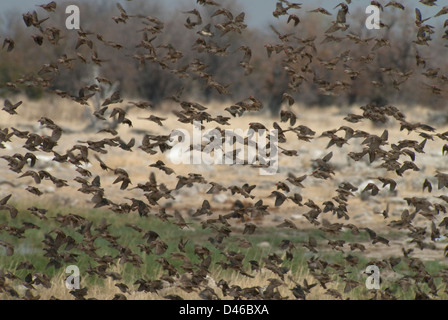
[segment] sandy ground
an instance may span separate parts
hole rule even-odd
[[[234,185],[241,186],[246,183],[257,186],[251,193],[255,198],[247,199],[240,195],[232,195],[229,191],[214,195],[206,194],[211,184],[195,184],[192,188],[185,187],[172,193],[176,200],[160,200],[159,205],[179,209],[185,217],[197,210],[205,199],[209,200],[213,211],[219,213],[229,213],[236,200],[252,204],[260,199],[269,206],[269,215],[254,222],[260,225],[275,225],[289,218],[300,228],[314,228],[302,215],[310,209],[306,206],[298,206],[288,199],[281,207],[274,207],[274,197],[269,197],[279,181],[285,182],[289,172],[299,176],[312,173],[312,160],[321,158],[332,150],[333,156],[331,163],[335,168],[335,176],[326,180],[309,177],[303,182],[304,188],[295,187],[290,184],[291,190],[288,195],[301,193],[304,204],[309,198],[319,205],[337,195],[336,188],[341,182],[349,182],[359,188],[349,200],[348,211],[351,220],[339,220],[330,213],[321,213],[320,220],[324,218],[332,222],[352,223],[360,227],[367,227],[386,234],[394,230],[386,225],[391,221],[399,219],[402,211],[408,207],[403,197],[426,197],[439,203],[443,203],[437,196],[446,194],[446,189],[437,190],[437,180],[434,176],[437,171],[447,172],[447,156],[442,155],[443,142],[439,139],[427,142],[424,153],[416,155],[415,163],[421,170],[417,172],[407,170],[402,178],[379,167],[380,161],[369,163],[368,156],[356,162],[346,155],[350,152],[362,151],[361,139],[352,139],[340,149],[335,145],[327,149],[328,137],[317,138],[325,131],[338,128],[344,124],[379,136],[386,128],[389,133],[389,145],[405,139],[424,140],[416,134],[399,130],[399,124],[393,119],[384,125],[378,126],[367,120],[354,125],[342,119],[349,113],[361,114],[359,107],[320,109],[294,105],[292,109],[298,117],[296,125],[306,125],[317,133],[311,142],[299,141],[293,132],[286,133],[287,143],[280,145],[287,149],[299,151],[295,158],[280,154],[278,174],[268,176],[260,174],[258,169],[239,165],[176,165],[172,163],[169,153],[150,155],[137,148],[141,143],[144,134],[170,134],[171,130],[182,128],[192,132],[192,125],[179,123],[169,109],[181,108],[168,103],[161,111],[131,110],[127,116],[133,123],[132,129],[125,125],[119,128],[119,135],[125,142],[135,137],[136,143],[131,152],[107,146],[108,153],[98,155],[109,167],[126,169],[133,184],[124,191],[119,189],[119,184],[112,184],[116,177],[111,171],[107,172],[102,170],[90,151],[91,164],[86,167],[94,175],[101,174],[101,184],[108,198],[115,202],[129,202],[123,197],[145,199],[141,190],[131,188],[147,181],[151,172],[156,173],[157,183],[163,183],[170,189],[175,189],[178,175],[187,176],[190,172],[202,174],[207,182],[214,181],[226,187]],[[48,116],[66,131],[54,150],[61,154],[82,141],[112,138],[109,134],[83,131],[86,121],[81,119],[85,107],[60,101],[56,98],[45,103],[26,100],[19,110],[19,115],[11,116],[1,113],[0,128],[11,127],[41,134],[50,134],[49,129],[43,129],[37,121],[42,116]],[[17,174],[9,170],[5,160],[0,158],[0,197],[13,193],[15,201],[34,201],[38,204],[55,202],[63,205],[93,207],[89,196],[76,191],[81,185],[73,180],[78,174],[74,165],[51,162],[52,154],[35,152],[39,159],[34,170],[46,170],[56,177],[67,180],[69,186],[58,189],[49,181],[44,181],[38,187],[44,194],[38,197],[24,190],[28,186],[36,186],[30,177],[18,178]],[[279,118],[273,118],[268,113],[254,114],[248,113],[242,117],[230,119],[231,126],[219,126],[224,129],[247,129],[250,122],[260,122],[270,129],[275,121],[284,129],[288,128],[288,123],[281,123]],[[368,245],[367,255],[378,258],[390,255],[401,255],[402,241],[391,241],[390,247]],[[405,113],[409,122],[427,122],[431,113],[425,108],[404,109],[397,106]],[[443,240],[435,244],[436,250],[417,250],[416,254],[426,259],[443,260],[443,249],[447,243]],[[0,149],[0,156],[28,152],[22,146],[25,141],[13,136],[11,143],[5,143],[6,149]],[[224,110],[229,104],[204,104],[212,115],[230,116]],[[395,179],[397,184],[397,192],[389,192],[376,177],[387,177]],[[381,189],[377,197],[359,193],[369,182],[373,182]],[[160,159],[176,173],[169,175],[148,166]],[[162,127],[150,121],[139,119],[150,114],[168,118]],[[434,191],[430,194],[422,191],[422,185],[426,177],[432,183]],[[418,215],[415,223],[430,230],[430,220]],[[382,213],[389,203],[389,219],[384,219]],[[437,132],[448,131],[448,125],[438,125]],[[441,212],[435,221],[440,222],[446,215]],[[217,123],[207,123],[205,128],[214,128]],[[159,210],[155,206],[150,213],[155,213]],[[337,134],[343,136],[343,130]],[[111,107],[126,105],[118,104]]]

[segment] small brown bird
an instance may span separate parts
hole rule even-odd
[[[436,15],[433,16],[436,17],[441,16],[447,14],[448,14],[448,6],[444,6]]]
[[[106,171],[110,170],[114,170],[108,166],[101,160],[97,154],[94,154],[95,159],[99,162],[101,169]]]
[[[220,5],[212,0],[197,0],[197,3],[203,6],[208,6],[206,5],[214,6],[218,6]]]
[[[174,218],[178,221],[172,222],[172,223],[176,225],[181,229],[188,228],[188,223],[186,223],[180,212],[177,210],[175,210],[174,213]]]
[[[320,13],[326,15],[333,15],[330,12],[325,9],[321,7],[318,8],[307,12],[318,13]]]
[[[396,1],[392,1],[388,2],[385,6],[386,7],[391,6],[395,8],[403,10],[405,9],[404,5]]]
[[[40,184],[41,182],[41,175],[37,172],[30,170],[29,170],[25,172],[25,173],[18,177],[19,178],[25,177],[27,176],[31,176],[34,180],[36,184]]]
[[[382,4],[377,1],[372,0],[371,3],[371,5],[378,7],[381,11],[384,11],[384,9],[382,5]]]
[[[276,226],[276,227],[281,228],[285,228],[298,229],[297,227],[292,221],[288,219],[284,219],[284,222]]]
[[[359,243],[349,243],[350,251],[351,249],[353,251],[357,249],[361,251],[362,252],[364,252],[366,250],[365,246]]]
[[[445,187],[448,188],[448,174],[439,172],[436,172],[438,173],[434,176],[438,179],[438,190],[439,190]]]
[[[444,146],[442,148],[442,155],[445,155],[446,152],[448,155],[448,144],[444,144]]]
[[[311,236],[309,236],[308,242],[303,244],[302,246],[308,249],[309,251],[314,253],[318,253],[317,249],[317,242],[315,238]]]
[[[362,228],[367,231],[372,241],[372,244],[378,243],[379,242],[387,245],[388,247],[389,245],[389,240],[388,240],[383,237],[379,236],[372,230],[368,228]]]
[[[43,40],[44,40],[43,36],[39,35],[33,35],[31,36],[36,44],[40,46],[43,44]]]
[[[123,100],[120,95],[120,93],[119,91],[115,91],[109,98],[105,99],[105,100],[102,104],[102,106],[108,106],[108,105],[122,102]]]
[[[221,192],[222,191],[227,191],[227,188],[226,188],[219,184],[214,182],[208,182],[213,186],[205,193],[210,194],[216,194]]]
[[[189,29],[193,29],[195,26],[203,24],[202,23],[202,18],[199,11],[196,9],[192,9],[194,10],[187,11],[182,13],[189,14],[191,14],[196,16],[196,21],[191,22],[190,17],[188,17],[184,26]]]
[[[139,119],[149,120],[154,122],[158,124],[159,126],[163,126],[162,120],[163,121],[167,120],[167,118],[163,118],[152,115],[150,115],[150,116],[146,118],[142,118],[140,117]]]
[[[246,223],[245,226],[244,231],[243,229],[243,234],[253,234],[255,231],[257,227],[255,224],[251,223]]]
[[[214,16],[222,15],[226,16],[229,20],[233,20],[233,14],[228,9],[224,8],[219,8],[210,16],[212,17],[216,17]]]
[[[280,192],[276,191],[272,191],[271,196],[275,196],[275,206],[281,206],[286,199],[287,199],[286,195]]]
[[[289,14],[287,21],[288,24],[291,21],[295,22],[294,23],[294,27],[298,25],[300,23],[300,19],[297,15],[293,14]]]
[[[293,126],[295,125],[297,118],[297,116],[291,111],[283,110],[282,109],[280,113],[281,121],[282,122],[287,122],[288,120],[290,121],[290,125]],[[290,105],[294,103],[294,100],[291,101],[288,99]]]
[[[14,253],[14,246],[7,242],[3,241],[0,240],[0,246],[3,246],[6,250],[6,256],[12,256]]]
[[[131,149],[135,144],[135,138],[131,138],[129,142],[127,143],[125,142],[121,139],[119,139],[119,147],[124,150],[132,152],[132,149]]]
[[[4,46],[7,46],[7,52],[11,52],[15,47],[15,41],[13,39],[9,38],[5,38],[3,42],[3,44],[2,49],[6,47]]]
[[[428,192],[431,193],[432,191],[432,185],[428,179],[424,179],[426,180],[423,183],[423,190],[424,192],[426,188],[428,188]]]
[[[55,11],[57,7],[57,3],[55,1],[51,1],[51,2],[47,4],[39,5],[38,6],[42,8],[48,12],[55,12]]]
[[[15,111],[21,104],[22,106],[22,101],[20,101],[14,104],[12,103],[7,99],[5,99],[4,102],[4,108],[1,109],[7,112],[12,115],[17,114],[17,112]]]
[[[211,25],[210,23],[206,25],[199,31],[196,33],[198,34],[205,37],[211,37],[215,34],[212,32],[211,31]]]
[[[85,288],[77,289],[69,291],[70,294],[74,296],[76,300],[86,300],[85,297],[86,296],[88,292],[88,288],[87,287],[83,287]]]
[[[253,122],[249,123],[250,130],[251,129],[255,131],[262,130],[267,130],[267,129],[263,124],[256,122]]]
[[[166,166],[164,162],[160,160],[159,160],[155,163],[148,166],[153,167],[160,169],[158,170],[160,170],[164,171],[167,175],[171,175],[171,174],[175,173],[174,170]]]
[[[4,210],[8,210],[12,219],[15,219],[18,213],[18,211],[14,206],[10,205],[6,204],[0,204],[0,211]],[[6,198],[2,199],[3,200]]]
[[[419,0],[419,2],[427,6],[436,6],[437,4],[436,5],[437,0]]]

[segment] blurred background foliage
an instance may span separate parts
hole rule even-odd
[[[249,26],[240,34],[229,33],[223,36],[214,25],[225,18],[221,16],[209,18],[216,8],[212,6],[194,6],[201,12],[204,19],[202,26],[190,30],[183,25],[189,15],[179,9],[171,10],[157,2],[127,2],[122,4],[129,14],[143,14],[161,19],[164,23],[164,29],[152,43],[160,56],[166,50],[159,45],[171,45],[182,52],[183,57],[170,66],[180,68],[198,59],[208,66],[205,72],[213,74],[216,81],[229,86],[230,95],[221,95],[205,85],[205,81],[190,73],[188,77],[179,77],[158,64],[147,61],[142,67],[132,55],[145,52],[136,46],[141,42],[144,26],[139,19],[130,19],[125,23],[115,23],[110,17],[120,15],[114,1],[76,2],[81,9],[81,26],[84,31],[95,30],[91,37],[100,58],[109,61],[99,66],[99,75],[119,82],[119,88],[124,96],[148,99],[156,105],[182,88],[185,96],[203,101],[237,101],[252,95],[262,100],[273,113],[277,113],[281,106],[281,97],[284,92],[290,93],[297,102],[307,105],[349,105],[373,102],[384,104],[423,105],[432,108],[446,108],[444,97],[432,94],[422,83],[445,86],[421,74],[427,69],[447,70],[446,48],[444,44],[442,20],[436,22],[430,46],[418,45],[414,42],[417,28],[414,23],[413,9],[385,11],[380,19],[391,27],[378,30],[367,30],[364,25],[366,15],[359,7],[348,16],[350,27],[345,33],[339,31],[330,35],[340,37],[341,41],[326,42],[324,36],[334,17],[296,11],[302,19],[296,28],[282,16],[275,28],[282,34],[293,33],[291,41],[297,44],[297,38],[306,39],[313,37],[316,49],[312,54],[312,68],[303,74],[305,79],[297,92],[287,87],[291,76],[287,71],[284,52],[274,53],[268,58],[265,45],[282,43],[270,27],[256,28]],[[53,63],[64,54],[77,59],[73,54],[78,36],[77,30],[66,30],[65,25],[65,8],[68,3],[59,2],[57,13],[48,13],[36,7],[40,17],[53,16],[44,27],[55,27],[61,29],[61,39],[57,45],[46,45],[38,46],[31,38],[38,30],[26,27],[19,13],[4,14],[0,30],[0,36],[14,38],[17,48],[26,48],[9,53],[0,49],[0,95],[5,96],[7,90],[1,86],[10,81],[38,74],[39,70],[36,66]],[[64,90],[75,96],[82,86],[92,84],[94,65],[90,60],[84,65],[78,58],[73,70],[61,69],[47,90]],[[197,31],[211,21],[213,36],[206,39],[221,47],[228,45],[226,56],[218,56],[192,48],[199,37]],[[323,63],[350,49],[351,60],[345,63],[360,73],[358,77],[352,78],[344,72],[344,64],[340,63],[332,70],[325,67]],[[342,81],[351,85],[335,97],[320,93],[315,79],[323,79],[331,83]],[[239,64],[245,52],[237,49],[243,45],[250,47],[252,51],[251,63],[254,67],[253,72],[247,75]],[[380,68],[389,68],[402,73],[412,72],[407,81],[397,87],[393,85],[396,79],[393,73],[380,72]],[[37,99],[43,97],[43,88],[22,86],[28,98]],[[106,50],[104,45],[96,39],[96,34],[101,34],[106,41],[112,41],[123,46],[122,50]],[[350,32],[364,38],[374,38],[365,44],[357,44],[345,37]],[[224,6],[233,12],[235,16],[244,10],[234,1],[224,1]],[[376,39],[387,38],[392,46],[371,51]],[[367,57],[371,53],[375,53],[375,58],[369,65],[358,60],[361,56]],[[416,52],[426,60],[426,66],[416,65]],[[90,56],[89,48],[82,47],[76,52]],[[308,63],[307,59],[294,62],[300,66]],[[383,88],[373,85],[372,80],[383,83]]]

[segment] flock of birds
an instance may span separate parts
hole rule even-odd
[[[124,108],[112,106],[124,101],[120,91],[115,91],[92,115],[106,126],[96,134],[107,135],[95,140],[79,141],[64,152],[56,151],[65,130],[48,117],[40,117],[39,122],[48,134],[43,135],[10,127],[0,129],[0,148],[5,149],[6,144],[22,144],[23,151],[0,157],[10,170],[17,174],[17,179],[31,177],[35,183],[25,189],[36,197],[36,206],[21,213],[11,202],[20,202],[20,195],[10,194],[0,200],[0,213],[9,213],[10,219],[0,225],[0,235],[6,233],[20,240],[27,237],[27,230],[41,228],[29,221],[17,228],[11,223],[17,216],[30,214],[39,218],[45,224],[54,223],[55,227],[42,241],[49,268],[59,269],[68,264],[76,264],[80,254],[88,255],[94,262],[86,272],[91,276],[113,279],[122,293],[114,295],[114,299],[125,299],[131,291],[159,293],[161,298],[180,299],[178,294],[161,295],[167,284],[177,285],[180,291],[196,292],[201,299],[217,299],[221,296],[237,299],[285,299],[278,290],[290,279],[289,298],[304,299],[319,285],[330,296],[342,300],[353,288],[365,286],[360,280],[351,279],[346,272],[347,266],[363,268],[354,252],[366,250],[366,244],[329,239],[327,243],[319,243],[312,235],[303,244],[293,240],[283,240],[279,249],[285,254],[269,253],[259,261],[245,259],[244,248],[252,247],[249,236],[258,231],[256,220],[270,214],[270,206],[251,194],[257,185],[226,186],[197,173],[177,177],[177,184],[172,189],[158,180],[152,171],[148,181],[134,182],[124,168],[111,168],[102,158],[114,147],[125,152],[136,150],[136,138],[124,142],[118,132],[120,125],[133,126]],[[58,190],[73,184],[46,171],[34,169],[41,153],[53,155],[52,161],[67,165],[76,172],[75,182],[80,185],[79,192],[92,196],[93,207],[121,214],[137,213],[143,219],[152,216],[183,229],[191,225],[181,212],[162,206],[165,199],[177,200],[173,192],[199,184],[210,184],[207,194],[231,193],[236,199],[229,213],[215,212],[207,199],[191,216],[201,219],[200,225],[211,232],[208,245],[190,243],[181,238],[177,248],[167,256],[168,246],[157,232],[144,229],[134,224],[126,224],[123,228],[132,228],[145,243],[138,245],[140,252],[133,251],[112,234],[105,218],[96,226],[87,217],[66,213],[47,219],[47,210],[38,206],[39,198],[43,193],[38,187],[49,179]],[[365,158],[387,171],[388,175],[374,178],[380,183],[369,183],[362,191],[375,196],[383,189],[395,190],[399,188],[393,176],[402,177],[408,171],[419,171],[416,160],[428,141],[448,141],[448,132],[439,132],[428,124],[407,121],[405,115],[395,106],[370,104],[362,105],[360,114],[349,114],[343,119],[347,124],[322,133],[319,137],[329,139],[327,148],[343,148],[349,141],[360,139],[361,151],[346,154],[356,162]],[[381,269],[392,269],[400,263],[408,266],[409,273],[392,281],[404,291],[413,286],[416,300],[437,297],[443,288],[448,294],[448,268],[431,275],[423,261],[413,255],[414,250],[430,249],[448,227],[447,205],[448,196],[442,194],[437,197],[405,197],[408,207],[397,220],[391,220],[388,207],[383,213],[389,228],[406,231],[411,240],[402,248],[402,255],[373,261]],[[348,31],[347,17],[351,0],[335,6],[336,18],[324,35],[324,42],[349,40],[361,46],[374,42],[370,55],[356,58],[354,52],[346,51],[327,61],[316,59],[330,71],[342,62],[348,79],[330,83],[318,77],[313,69],[318,51],[314,38],[300,39],[293,33],[283,34],[271,25],[280,42],[265,45],[268,60],[274,54],[283,54],[282,66],[289,76],[288,92],[283,93],[283,101],[290,107],[295,103],[293,96],[302,83],[310,78],[320,89],[321,94],[334,95],[350,86],[361,71],[350,68],[350,62],[358,59],[367,64],[375,58],[375,52],[383,47],[393,45],[385,38],[364,39],[351,32],[340,38],[333,33]],[[372,229],[350,223],[349,201],[359,187],[347,182],[338,184],[335,196],[320,204],[305,198],[296,190],[305,188],[304,181],[311,179],[321,180],[324,187],[336,174],[331,151],[321,158],[315,159],[309,173],[299,176],[290,171],[286,179],[278,182],[268,197],[275,198],[274,207],[280,207],[287,201],[293,202],[313,228],[317,228],[332,238],[348,230],[355,236],[365,231],[374,246],[390,246],[390,241]],[[98,76],[97,82],[81,88],[77,95],[60,90],[52,80],[61,68],[73,69],[79,63],[101,65],[106,62],[98,54],[98,41],[115,50],[121,50],[123,46],[100,35],[80,29],[73,53],[64,54],[56,61],[41,66],[37,73],[2,84],[4,90],[34,86],[86,106],[101,88],[99,84],[112,85],[112,80]],[[129,13],[118,3],[119,15],[112,18],[118,25],[134,18],[142,23],[141,39],[131,57],[142,67],[146,64],[157,64],[177,77],[201,79],[220,94],[231,94],[229,86],[218,82],[199,58],[182,67],[175,65],[184,55],[171,44],[154,44],[163,33],[165,23],[156,17]],[[198,5],[215,8],[209,19],[222,16],[223,22],[205,24],[200,11],[196,8],[186,12],[185,28],[199,35],[191,50],[212,55],[244,54],[239,66],[245,74],[252,73],[251,48],[243,45],[231,54],[229,44],[220,48],[212,39],[215,33],[239,35],[246,29],[244,12],[236,15],[213,0],[197,0]],[[211,116],[200,103],[183,100],[182,90],[170,97],[181,108],[173,112],[181,123],[214,122],[221,126],[229,126],[232,118],[263,110],[263,103],[253,95],[224,109],[227,115]],[[39,285],[49,288],[52,284],[49,276],[35,269],[31,261],[22,261],[16,269],[30,271],[24,279],[18,278],[13,271],[0,270],[0,292],[12,298],[39,299]],[[298,119],[291,108],[280,111],[280,124],[274,121],[273,126],[277,130],[281,158],[298,156],[297,150],[287,148],[287,142],[294,138],[309,143],[317,138],[315,131],[303,124],[295,126]],[[139,269],[144,265],[141,253],[160,256],[156,260],[164,271],[160,279],[138,279],[132,288],[120,281],[123,276],[110,270],[116,264],[130,263]],[[259,272],[268,270],[273,273],[266,286],[244,288],[225,279],[216,280],[216,288],[208,285],[210,269],[218,267],[252,278]],[[38,45],[58,45],[64,31],[46,25],[50,17],[42,18],[35,12],[22,14],[26,26],[36,31],[33,40]],[[122,195],[129,189],[138,189],[143,193],[141,198],[123,196],[123,203],[111,201],[102,186],[101,174],[90,171],[85,165],[97,161],[103,171],[113,172]],[[404,139],[390,144],[388,129],[379,135],[352,128],[349,124],[370,121],[377,123],[395,122],[402,131],[415,134],[420,140]],[[434,95],[445,94],[442,85],[448,79],[439,68],[434,68],[416,52],[416,64],[433,84],[426,84]],[[284,266],[284,260],[294,260],[298,248],[303,248],[310,256],[306,264],[315,282],[298,281],[293,272]],[[168,135],[145,134],[137,148],[151,157],[171,149]],[[273,17],[287,16],[287,22],[299,28],[301,4],[280,0],[276,5]],[[429,45],[434,27],[415,9],[417,30],[415,46]],[[344,251],[348,246],[351,253],[344,255],[345,263],[329,263],[318,254],[324,250]],[[95,240],[105,239],[117,252],[116,256],[100,256]],[[398,86],[412,76],[412,72],[401,72],[385,66],[379,71],[399,77],[393,85]],[[19,118],[22,101],[14,102],[5,98],[3,111]],[[373,299],[397,299],[393,289],[383,288],[371,291]],[[383,7],[378,1],[370,2],[382,10],[405,10],[405,5],[392,0]],[[176,174],[174,169],[160,160],[149,166],[167,175]],[[448,173],[436,172],[437,190],[448,188]],[[236,233],[241,251],[227,250],[225,240]],[[128,101],[135,108],[149,111],[155,106],[149,101]],[[69,291],[77,300],[88,297],[88,287]],[[16,48],[13,38],[3,38],[3,49],[11,53]],[[277,228],[300,229],[291,219],[285,218]],[[14,244],[0,239],[7,256],[14,256]],[[201,263],[193,263],[186,253],[186,246],[192,246]],[[38,6],[50,14],[55,12],[57,5],[55,1]],[[119,123],[118,130],[108,127],[107,111]],[[165,119],[150,114],[146,119],[162,127]],[[414,222],[421,216],[430,222],[430,231]],[[83,237],[79,242],[65,233],[66,229],[73,229]],[[334,15],[323,7],[303,14]],[[27,289],[22,296],[12,284],[16,280]],[[431,194],[433,187],[429,179],[425,179],[422,188]],[[252,122],[249,127],[255,130],[267,129],[264,124]],[[343,292],[327,286],[338,281],[344,285]],[[212,261],[212,250],[219,250],[223,260]],[[323,216],[330,214],[344,222],[331,223]],[[435,6],[436,0],[419,0],[424,6]],[[448,7],[443,7],[435,16],[448,15]],[[183,261],[180,268],[174,267],[170,259]],[[448,144],[443,145],[441,156],[448,154]],[[79,48],[87,48],[91,58],[80,52]],[[243,226],[242,232],[232,230],[236,226]],[[448,247],[440,255],[441,260],[448,251]],[[448,28],[442,38],[448,39]],[[201,150],[206,146],[190,146]],[[255,168],[262,165],[244,164]]]

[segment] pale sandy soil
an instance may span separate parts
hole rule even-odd
[[[321,158],[331,151],[334,155],[331,161],[336,173],[330,181],[309,177],[303,182],[305,189],[292,186],[290,194],[297,192],[301,194],[305,203],[309,198],[319,205],[337,195],[335,191],[338,184],[345,181],[362,188],[370,178],[383,177],[394,178],[398,183],[397,192],[393,194],[382,188],[382,183],[375,179],[371,180],[382,190],[378,196],[361,199],[359,192],[349,199],[348,209],[350,221],[338,220],[328,212],[320,216],[332,222],[353,223],[359,227],[368,227],[386,233],[394,230],[386,225],[392,220],[398,219],[406,205],[404,197],[419,197],[428,196],[428,191],[422,192],[423,181],[427,178],[434,184],[430,199],[442,203],[436,196],[446,194],[446,189],[437,190],[436,171],[448,172],[447,156],[443,157],[441,151],[444,143],[439,139],[427,142],[424,154],[417,154],[415,162],[420,169],[419,173],[408,171],[402,177],[378,167],[379,161],[369,164],[366,159],[356,162],[346,156],[348,152],[362,150],[361,139],[353,139],[341,148],[334,146],[326,149],[329,138],[318,138],[322,132],[346,125],[380,136],[385,128],[389,131],[389,144],[405,139],[423,140],[417,134],[399,130],[399,124],[392,120],[384,126],[375,126],[368,120],[355,124],[342,120],[349,113],[361,114],[359,107],[339,109],[335,107],[322,109],[294,105],[292,109],[298,117],[297,125],[303,124],[317,132],[312,142],[298,141],[294,133],[286,133],[287,143],[281,145],[286,148],[298,150],[299,156],[291,158],[280,154],[278,174],[270,176],[260,175],[258,169],[245,166],[221,165],[174,165],[166,154],[149,155],[138,148],[145,133],[168,135],[174,128],[184,128],[192,133],[192,125],[176,121],[177,117],[167,110],[177,106],[168,104],[162,110],[152,111],[131,110],[127,117],[134,123],[131,129],[125,125],[119,128],[119,136],[127,142],[134,136],[136,143],[131,153],[117,148],[108,148],[108,153],[98,155],[111,168],[123,168],[129,173],[132,183],[129,188],[148,181],[150,172],[155,172],[158,183],[164,183],[170,190],[176,187],[178,175],[186,176],[191,172],[202,174],[208,182],[213,181],[227,187],[234,185],[241,186],[246,183],[258,186],[250,193],[255,196],[254,201],[225,191],[218,199],[206,193],[211,184],[198,185],[173,192],[176,200],[161,200],[159,204],[178,209],[186,216],[200,207],[204,199],[209,200],[214,212],[228,213],[237,199],[252,204],[261,199],[269,206],[270,215],[254,222],[260,225],[275,225],[287,218],[293,220],[299,228],[314,228],[302,215],[309,210],[307,206],[299,207],[288,199],[281,207],[274,207],[274,198],[269,197],[277,182],[286,180],[289,171],[298,176],[312,173],[312,159]],[[61,154],[80,141],[99,140],[106,137],[111,138],[109,134],[82,131],[86,124],[81,118],[85,107],[60,101],[56,98],[46,103],[27,101],[19,108],[19,116],[10,116],[3,112],[0,121],[0,128],[12,126],[18,129],[45,134],[49,133],[48,129],[42,129],[37,121],[42,116],[48,116],[67,131],[54,149]],[[45,194],[38,198],[24,190],[29,185],[35,185],[30,177],[18,178],[17,174],[9,170],[5,160],[0,159],[0,197],[14,192],[15,201],[27,201],[42,204],[56,202],[64,205],[92,207],[89,196],[76,191],[81,185],[73,180],[78,174],[72,164],[56,164],[44,159],[38,161],[36,168],[47,170],[56,177],[68,180],[69,187],[56,189],[49,180],[38,186]],[[101,174],[101,184],[108,198],[115,202],[127,202],[124,197],[144,199],[143,192],[139,190],[120,191],[119,184],[112,184],[116,177],[112,172],[102,171],[95,159],[91,157],[92,165],[88,168],[94,175]],[[230,118],[231,126],[219,126],[224,129],[247,129],[250,122],[261,122],[269,129],[275,120],[285,130],[289,124],[281,123],[279,118],[272,118],[268,113],[254,114],[249,113],[240,118]],[[387,248],[367,244],[367,255],[378,258],[401,253],[402,241],[391,241],[391,246]],[[414,108],[410,110],[397,106],[405,113],[409,122],[424,122],[428,119],[429,111],[423,108]],[[7,149],[0,149],[0,156],[27,152],[22,146],[25,141],[13,136],[12,142],[6,144]],[[429,259],[443,260],[443,249],[447,243],[436,243],[437,250],[416,250],[416,255]],[[204,104],[212,115],[230,115],[222,110],[232,103],[226,104]],[[169,176],[149,165],[161,159],[169,167],[175,170],[175,174]],[[150,114],[168,118],[161,127],[152,122],[139,119]],[[430,221],[421,216],[416,221],[430,231]],[[381,214],[388,202],[390,206],[389,218],[385,220]],[[439,133],[448,130],[448,125],[436,127]],[[215,128],[216,122],[205,124],[206,128]],[[36,155],[52,157],[52,155],[37,151]],[[445,215],[441,213],[435,222],[441,221]],[[159,208],[153,208],[151,212],[156,213]],[[343,130],[337,134],[343,136]]]

